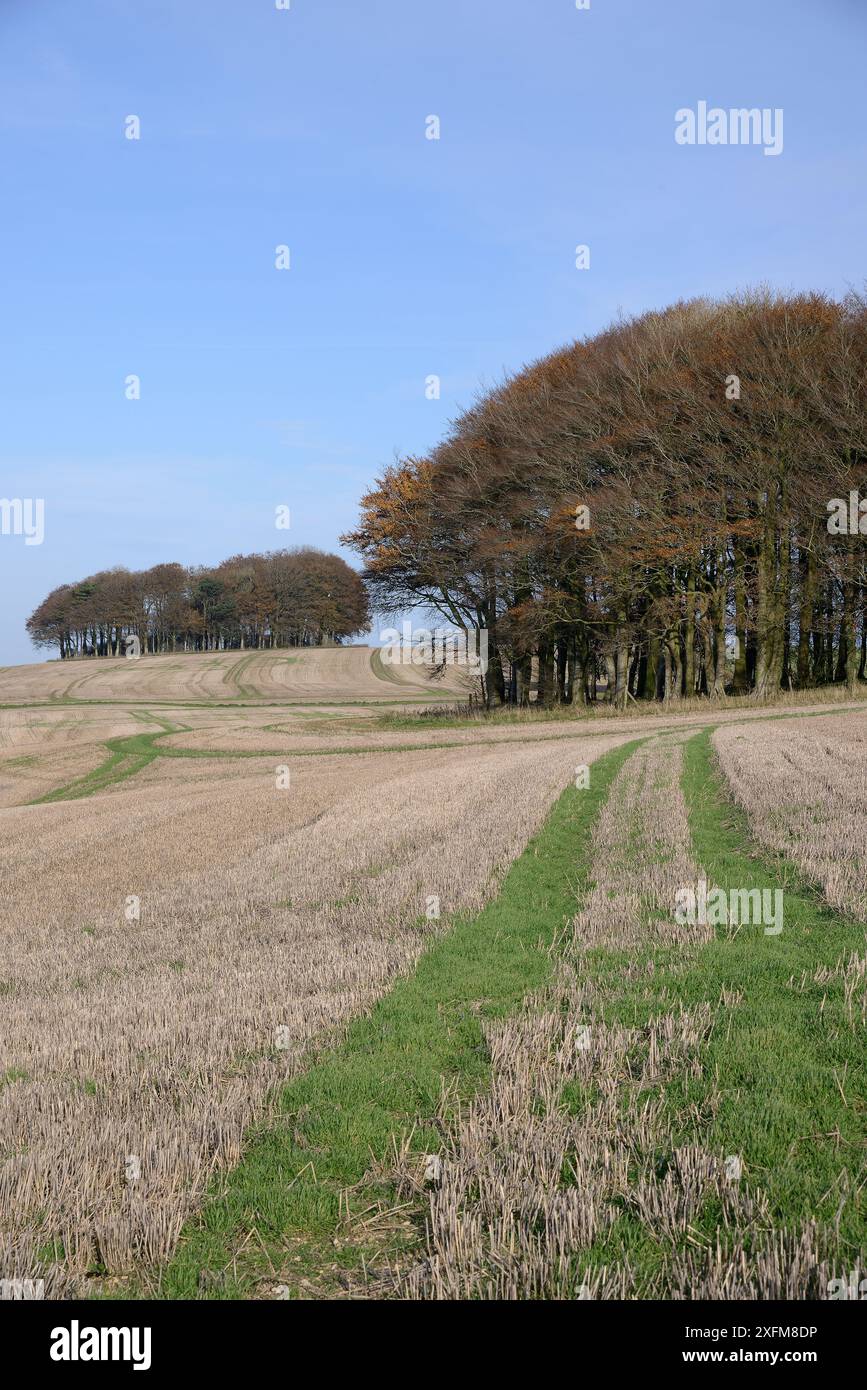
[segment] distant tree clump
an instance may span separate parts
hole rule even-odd
[[[307,547],[231,558],[214,567],[186,568],[176,563],[161,564],[140,573],[118,567],[54,589],[27,620],[26,628],[36,646],[57,646],[60,657],[124,655],[125,638],[137,636],[142,652],[191,651],[318,645],[346,640],[369,626],[368,599],[360,576],[339,557]]]
[[[773,691],[841,682],[852,688],[866,674],[867,500],[861,513],[859,488],[867,490],[867,301],[852,294],[840,304],[818,294],[782,296],[759,290],[718,302],[696,300],[638,317],[550,354],[476,400],[428,458],[406,458],[387,469],[362,502],[359,524],[344,540],[363,557],[371,601],[382,614],[421,605],[460,626],[488,629],[487,701],[526,703],[532,685],[542,703],[588,702],[600,693],[617,702]]]

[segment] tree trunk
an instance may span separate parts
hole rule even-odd
[[[684,692],[687,697],[693,696],[695,692],[696,677],[695,666],[695,566],[690,565],[687,572],[686,585],[684,632]]]
[[[755,692],[760,696],[768,696],[780,689],[784,660],[783,637],[786,605],[784,601],[786,568],[778,555],[779,540],[776,527],[776,508],[774,498],[769,488],[766,507],[764,530],[759,550],[757,572]]]
[[[809,550],[801,550],[800,555],[801,592],[800,597],[798,646],[796,676],[799,688],[806,688],[810,685],[812,677],[811,666],[811,649],[810,644],[813,625],[813,616],[816,576],[815,564],[812,554]]]
[[[745,693],[749,686],[747,659],[747,616],[745,578],[745,555],[743,549],[736,545],[734,551],[733,567],[734,573],[735,619],[736,648],[732,688],[734,693],[739,694]]]

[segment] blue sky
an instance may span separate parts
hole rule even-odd
[[[0,497],[45,498],[45,542],[0,534],[0,663],[36,660],[22,624],[54,585],[115,564],[210,563],[239,552],[308,543],[331,549],[356,516],[358,498],[395,452],[423,453],[478,389],[565,341],[597,330],[617,315],[763,281],[782,288],[861,289],[867,240],[863,82],[865,8],[860,0],[593,0],[586,12],[569,0],[293,0],[287,12],[268,0],[0,0],[3,315],[0,420]],[[678,146],[674,112],[703,100],[712,106],[784,109],[784,151],[776,158],[753,146]],[[274,508],[291,507],[292,530],[275,530]],[[291,270],[274,269],[276,245],[290,246]],[[590,270],[575,269],[575,245],[591,246]],[[141,400],[125,399],[125,377],[141,377]],[[124,138],[126,116],[141,118],[141,140]],[[428,375],[441,376],[441,399],[425,399]],[[427,116],[440,117],[441,139],[425,139]]]

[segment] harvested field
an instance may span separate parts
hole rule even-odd
[[[229,1192],[263,1132],[282,1154],[276,1100],[300,1086],[281,1182],[294,1193],[282,1238],[238,1199],[272,1271],[303,1298],[342,1288],[322,1250],[340,1249],[351,1296],[420,1298],[817,1297],[840,1264],[832,1204],[851,1248],[863,1199],[857,1159],[863,1074],[849,1055],[865,1028],[864,936],[807,924],[763,945],[675,916],[677,891],[713,874],[693,824],[705,790],[687,797],[691,751],[707,724],[707,711],[476,721],[413,718],[411,701],[429,693],[408,679],[405,713],[387,716],[377,705],[401,695],[361,648],[65,664],[5,671],[0,719],[0,813],[4,836],[3,965],[0,971],[0,1277],[43,1278],[58,1297],[123,1284],[199,1297],[223,1296],[224,1281],[194,1263],[196,1213],[212,1228],[209,1183]],[[809,701],[795,712],[722,705],[715,713],[717,752],[760,846],[786,852],[838,908],[865,917],[860,849],[867,780],[863,714]],[[559,811],[559,849],[536,884],[536,836],[564,788],[568,798],[596,797],[579,845]],[[725,1040],[763,1035],[771,1019],[780,1031],[769,1063],[779,1114]],[[263,1273],[229,1230],[224,1264],[236,1270],[235,1296],[262,1296]],[[304,1277],[279,1265],[311,1212],[343,1212],[311,1235]],[[804,1095],[824,1134],[842,1138],[814,1140],[813,1170],[797,1158]],[[809,1033],[809,1049],[786,1031],[789,1003]],[[509,864],[519,870],[515,902],[497,897]],[[366,1144],[371,1109],[394,1092],[393,1111],[380,1111]],[[625,760],[592,791],[606,756]],[[400,1024],[400,980],[416,1001]],[[342,1071],[342,1046],[351,1035],[359,1052]],[[451,937],[449,971],[439,970],[437,951]],[[272,1209],[270,1156],[260,1200]],[[731,1154],[743,1155],[743,1181],[728,1171]],[[386,1040],[406,1027],[395,1061]],[[442,1180],[423,1178],[433,1151]],[[384,1250],[378,1230],[404,1233]]]
[[[690,838],[685,801],[681,788],[683,735],[661,736],[644,745],[624,767],[613,786],[594,833],[592,852],[597,875],[573,923],[574,946],[584,949],[599,945],[613,950],[640,947],[654,941],[679,945],[710,937],[709,928],[678,924],[673,915],[678,888],[697,881],[701,873],[690,856]]]
[[[447,1109],[442,1118],[450,1143],[442,1159],[444,1177],[430,1197],[429,1259],[410,1273],[405,1292],[410,1297],[503,1299],[653,1296],[626,1262],[613,1273],[587,1275],[579,1256],[602,1240],[626,1204],[655,1230],[667,1229],[670,1240],[685,1231],[712,1192],[733,1221],[742,1205],[736,1184],[726,1182],[724,1162],[689,1145],[675,1152],[673,1165],[660,1183],[655,1156],[670,1141],[659,1088],[682,1073],[700,1075],[702,1048],[716,1020],[717,1007],[663,1011],[642,1032],[604,1021],[607,998],[584,963],[588,948],[635,949],[656,941],[684,948],[709,936],[707,929],[679,927],[672,911],[678,887],[697,879],[680,779],[683,736],[646,743],[621,769],[592,836],[591,856],[595,874],[567,936],[554,984],[516,1017],[487,1028],[493,1076],[490,1089],[473,1100],[449,1131]],[[593,1098],[576,1116],[562,1100],[569,1084]],[[621,979],[639,985],[648,968],[644,959],[626,969]]]
[[[867,718],[860,712],[822,719],[777,722],[758,731],[730,727],[718,731],[713,742],[734,797],[747,813],[756,838],[765,845],[790,857],[809,879],[820,885],[830,904],[867,921]]]
[[[714,936],[707,928],[686,934],[670,920],[674,893],[701,872],[691,857],[687,810],[679,785],[680,740],[648,743],[621,770],[591,840],[592,875],[571,930],[558,950],[555,980],[517,1015],[485,1027],[491,1056],[491,1085],[462,1105],[446,1095],[439,1118],[445,1140],[433,1185],[429,1157],[420,1163],[405,1151],[394,1175],[396,1191],[404,1196],[429,1193],[425,1257],[393,1276],[398,1296],[425,1299],[814,1299],[827,1297],[832,1279],[843,1278],[851,1252],[830,1219],[781,1221],[777,1195],[751,1179],[761,1143],[743,1117],[736,1151],[719,1144],[729,1109],[736,1115],[745,1098],[726,1095],[725,1042],[746,1008],[744,990],[723,986],[716,996],[689,999],[689,979],[701,979],[702,959]],[[834,1020],[863,1039],[863,958],[854,955],[814,976],[814,983],[837,983]],[[853,1151],[838,1176],[840,1196],[836,1221],[860,1180],[863,1160]],[[611,959],[587,955],[590,946],[604,946]],[[840,1162],[836,1146],[828,1155],[832,1173]],[[756,963],[748,958],[748,985]]]
[[[239,701],[267,698],[285,700],[398,701],[404,692],[407,698],[441,698],[449,692],[449,683],[432,685],[422,670],[409,666],[389,666],[387,677],[377,674],[372,663],[376,650],[365,646],[147,655],[133,661],[124,657],[51,662],[0,670],[0,702],[99,699],[181,701]]]
[[[32,802],[50,793],[58,786],[72,782],[89,774],[101,763],[103,754],[99,744],[91,743],[66,748],[58,747],[49,752],[9,753],[0,757],[0,809]]]
[[[74,1288],[90,1270],[114,1275],[165,1260],[214,1168],[237,1160],[246,1126],[264,1111],[268,1091],[297,1067],[306,1049],[372,1002],[396,973],[408,970],[439,922],[480,907],[572,774],[576,747],[559,742],[546,748],[442,750],[391,757],[304,759],[292,764],[289,789],[277,789],[273,761],[234,761],[218,780],[208,760],[177,759],[152,765],[170,773],[67,804],[20,807],[4,812],[6,867],[3,912],[3,1086],[0,1090],[0,1223],[5,1234],[4,1270],[43,1271],[37,1251],[62,1247],[63,1259],[48,1262],[53,1289]],[[581,761],[590,760],[611,741],[581,742]]]

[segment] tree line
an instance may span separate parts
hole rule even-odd
[[[360,576],[339,557],[308,547],[233,557],[214,567],[185,567],[177,563],[160,564],[140,572],[118,567],[54,589],[25,623],[36,646],[56,646],[61,658],[124,655],[126,638],[137,637],[142,652],[191,651],[319,645],[332,642],[339,643],[366,629],[370,623],[367,595]]]
[[[759,289],[720,301],[697,299],[629,320],[549,354],[477,398],[428,457],[405,457],[386,469],[362,502],[359,523],[343,540],[361,555],[372,604],[384,614],[420,605],[461,627],[488,630],[487,701],[527,702],[532,682],[542,703],[592,701],[601,692],[614,701],[710,696],[856,682],[865,676],[866,539],[856,521],[867,460],[865,396],[867,300],[853,293],[839,303],[821,294],[779,295]]]

